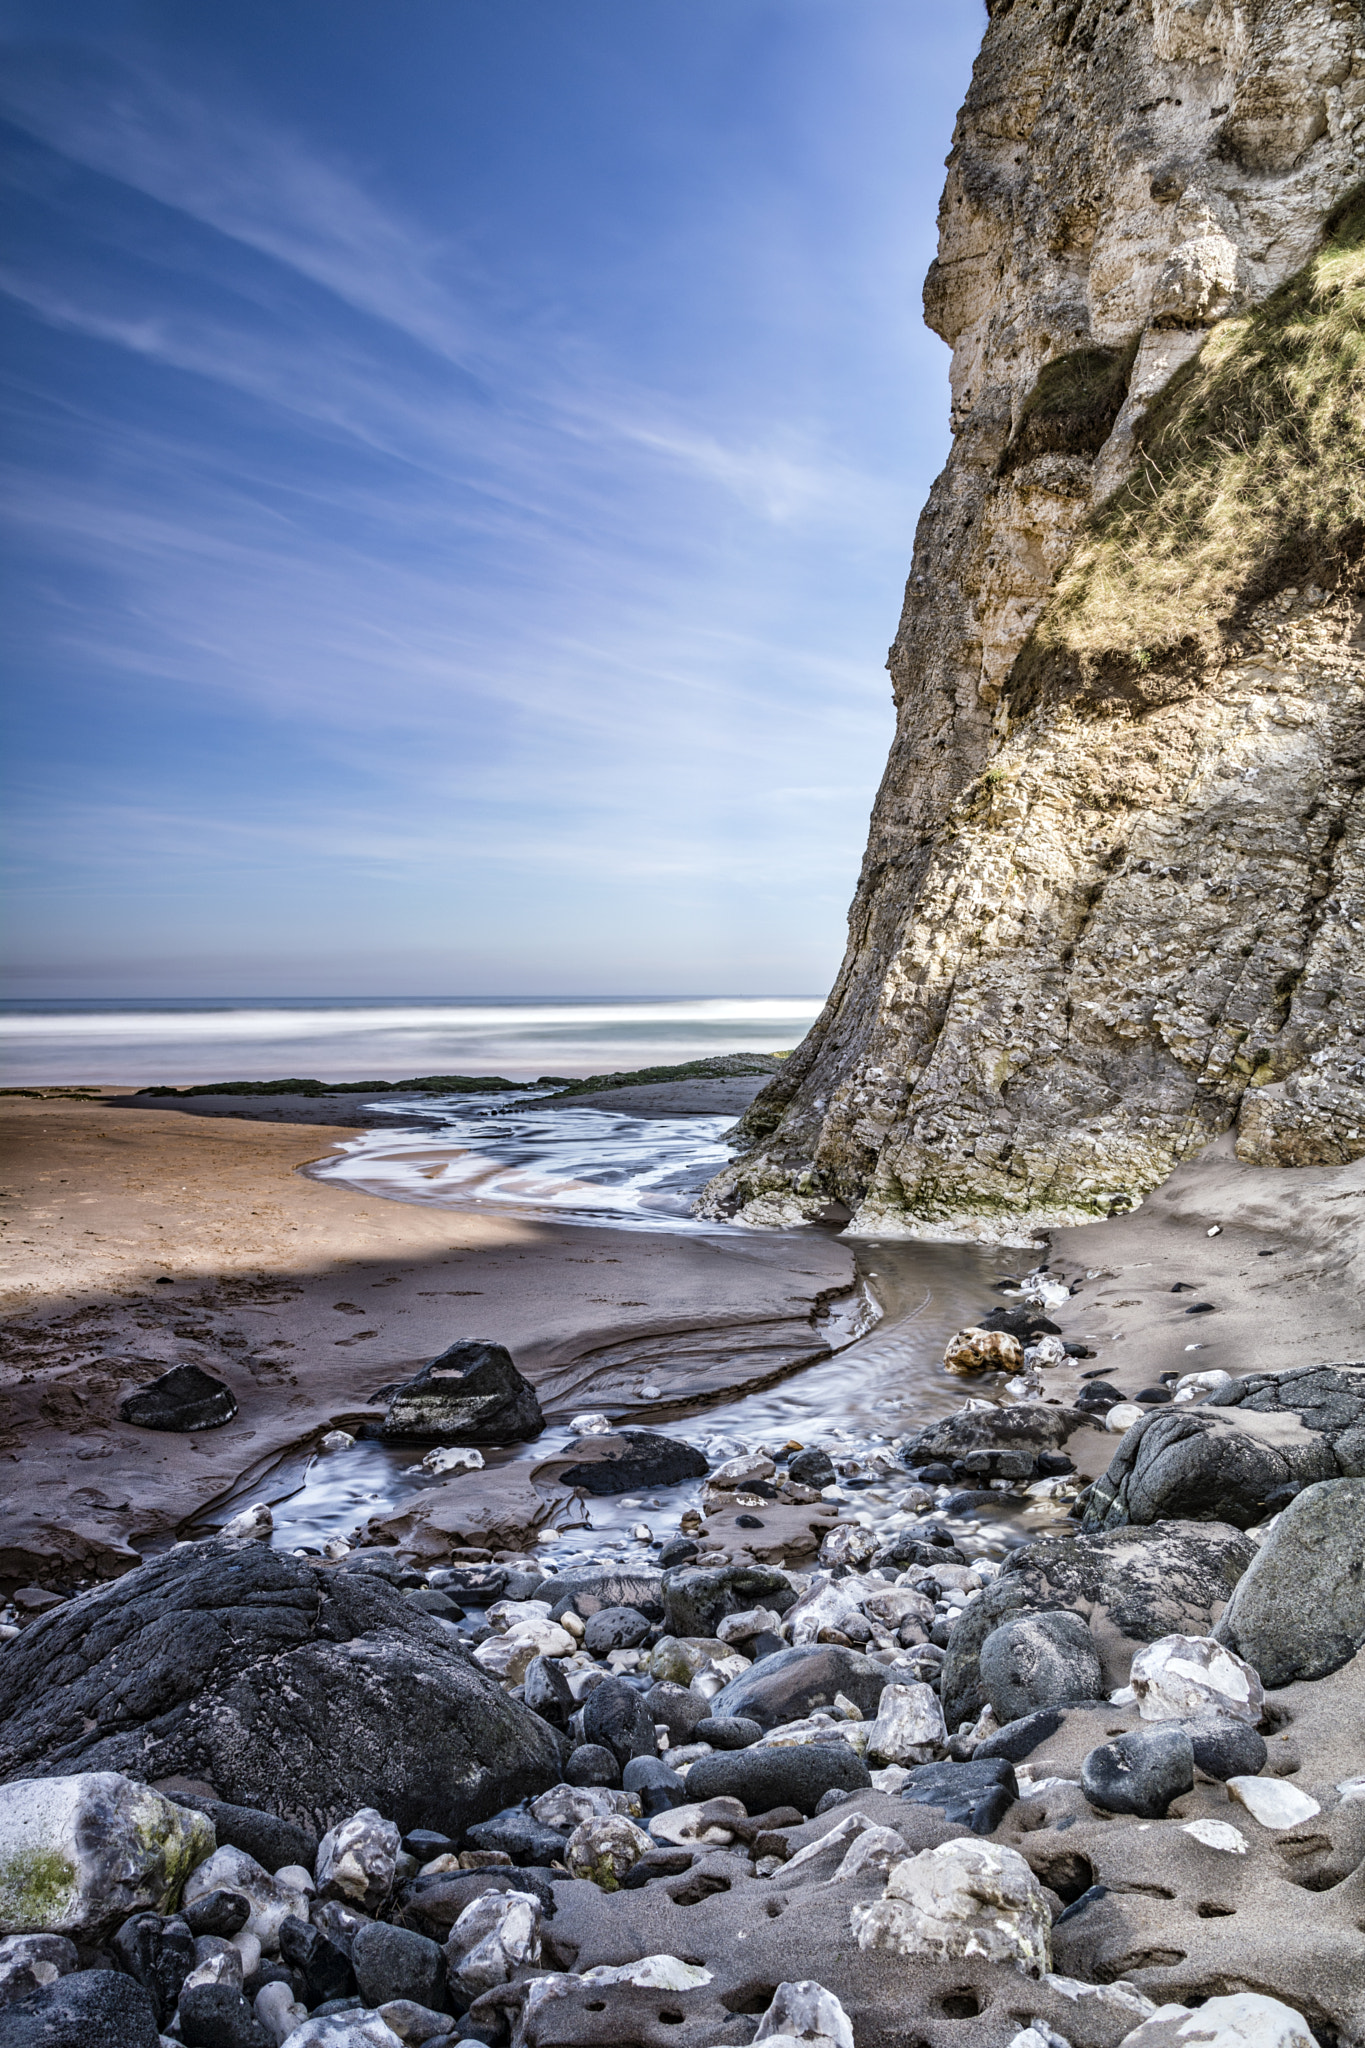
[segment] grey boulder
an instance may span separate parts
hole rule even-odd
[[[914,1470],[941,1461],[956,1469],[990,1477],[1017,1479],[1031,1475],[1040,1454],[1059,1451],[1077,1427],[1094,1427],[1092,1419],[1077,1410],[1040,1403],[1019,1403],[948,1416],[919,1431],[901,1450],[902,1463]]]
[[[981,1683],[998,1722],[1004,1725],[1042,1707],[1102,1697],[1104,1693],[1101,1665],[1088,1624],[1078,1615],[1064,1610],[1022,1616],[1003,1623],[987,1637],[980,1650]]]
[[[443,1627],[374,1574],[338,1573],[265,1546],[210,1540],[155,1557],[118,1581],[71,1600],[23,1632],[0,1659],[0,1777],[47,1777],[74,1770],[117,1770],[145,1783],[180,1777],[209,1784],[231,1804],[259,1808],[320,1831],[369,1806],[406,1828],[431,1824],[457,1838],[470,1823],[559,1779],[560,1737],[475,1667]]]
[[[1287,1502],[1291,1489],[1340,1475],[1331,1439],[1307,1426],[1296,1413],[1250,1411],[1225,1407],[1161,1407],[1133,1426],[1121,1440],[1105,1474],[1095,1482],[1081,1526],[1088,1531],[1173,1519],[1212,1520],[1247,1529]]]
[[[1215,1638],[1252,1664],[1268,1688],[1320,1678],[1348,1663],[1365,1642],[1365,1477],[1349,1477],[1315,1484],[1296,1496],[1280,1515],[1213,1631]]]
[[[717,1567],[684,1566],[663,1575],[663,1618],[666,1631],[675,1636],[713,1638],[725,1616],[763,1606],[781,1615],[796,1602],[797,1594],[784,1573],[774,1567],[759,1565],[732,1565]]]
[[[3,2011],[3,2048],[159,2048],[160,2038],[152,2000],[144,1987],[122,1973],[102,1969],[77,1972],[60,1978]]]
[[[704,1475],[709,1468],[705,1455],[689,1443],[657,1432],[627,1429],[592,1440],[595,1456],[557,1471],[558,1482],[593,1496],[606,1496],[675,1484]]]
[[[829,1742],[752,1748],[702,1758],[689,1769],[686,1781],[687,1799],[702,1802],[721,1797],[738,1798],[751,1814],[761,1814],[786,1805],[810,1816],[822,1798],[832,1790],[851,1792],[870,1788],[871,1779],[866,1764],[845,1741],[838,1739]]]
[[[1091,1751],[1082,1764],[1082,1789],[1088,1802],[1106,1812],[1135,1815],[1148,1820],[1164,1817],[1172,1800],[1193,1789],[1194,1755],[1190,1735],[1183,1727],[1167,1725],[1127,1733]]]
[[[861,1653],[833,1643],[791,1647],[760,1660],[721,1689],[709,1702],[711,1719],[751,1719],[766,1731],[790,1720],[801,1719],[817,1708],[832,1708],[836,1695],[843,1692],[867,1719],[876,1715],[878,1701],[891,1676],[885,1667]]]
[[[1134,1648],[1170,1634],[1206,1635],[1256,1551],[1250,1539],[1230,1526],[1203,1522],[1170,1522],[1143,1528],[1124,1527],[1098,1534],[1041,1539],[1010,1553],[997,1579],[965,1607],[949,1638],[941,1683],[942,1708],[949,1729],[976,1718],[987,1701],[979,1665],[981,1646],[996,1627],[1019,1614],[1066,1609],[1088,1622],[1109,1691],[1126,1682]]]
[[[383,1428],[384,1437],[444,1444],[502,1444],[533,1439],[545,1428],[538,1397],[502,1345],[485,1341],[454,1343],[410,1380],[383,1390],[388,1402]]]
[[[435,1941],[420,1933],[373,1920],[360,1927],[353,1940],[350,1959],[358,1988],[367,2006],[376,2007],[397,1999],[406,1999],[432,2010],[444,2011],[446,1980],[444,1951]]]

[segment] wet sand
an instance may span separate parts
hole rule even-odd
[[[349,1128],[288,1124],[231,1114],[208,1118],[158,1106],[116,1107],[112,1089],[102,1102],[0,1098],[6,1162],[4,1307],[9,1323],[0,1383],[0,1583],[65,1585],[127,1567],[134,1550],[167,1543],[224,1497],[327,1429],[379,1415],[369,1396],[462,1337],[504,1341],[554,1417],[590,1406],[656,1418],[683,1411],[691,1399],[769,1380],[827,1352],[820,1311],[854,1282],[852,1250],[826,1237],[709,1236],[613,1230],[389,1202],[310,1179],[298,1169],[334,1153]],[[181,1360],[199,1364],[232,1387],[240,1412],[225,1428],[185,1435],[135,1429],[117,1417],[120,1396]]]

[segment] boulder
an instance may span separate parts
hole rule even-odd
[[[218,1845],[242,1849],[270,1872],[291,1864],[313,1869],[319,1845],[316,1831],[268,1812],[209,1799],[177,1789],[167,1795],[203,1814],[212,1823]]]
[[[1125,1432],[1105,1474],[1094,1484],[1081,1526],[1088,1531],[1174,1519],[1211,1520],[1247,1529],[1287,1502],[1293,1489],[1339,1475],[1330,1439],[1306,1426],[1294,1411],[1228,1411],[1225,1407],[1164,1407],[1144,1416]]]
[[[199,1899],[224,1890],[247,1901],[248,1913],[241,1930],[258,1941],[263,1952],[274,1955],[278,1947],[280,1930],[285,1919],[307,1909],[307,1896],[280,1882],[245,1852],[228,1847],[218,1850],[189,1877],[185,1886],[185,1906],[190,1909]]]
[[[1352,1476],[1314,1484],[1298,1495],[1278,1518],[1214,1629],[1215,1637],[1253,1665],[1266,1685],[1275,1689],[1301,1679],[1318,1679],[1348,1663],[1365,1642],[1365,1477]]]
[[[1255,1776],[1263,1770],[1269,1756],[1266,1742],[1256,1729],[1241,1720],[1201,1719],[1180,1724],[1190,1739],[1195,1767],[1209,1777],[1224,1782],[1236,1776]]]
[[[325,1834],[319,1846],[315,1872],[319,1896],[341,1899],[361,1910],[371,1914],[379,1909],[392,1890],[401,1844],[401,1829],[371,1808],[363,1808]]]
[[[665,1573],[662,1582],[663,1622],[669,1634],[685,1637],[714,1637],[722,1618],[761,1605],[783,1615],[798,1597],[784,1572],[772,1567],[757,1565],[729,1565],[720,1567],[685,1566]]]
[[[214,1851],[213,1830],[207,1822],[147,1786],[113,1770],[90,1770],[67,1776],[25,1777],[0,1785],[0,1934],[54,1932],[97,1943],[131,1915],[150,1909],[162,1913],[174,1910],[187,1877]],[[28,1633],[4,1652],[4,1675],[31,1638]]]
[[[426,1935],[373,1920],[359,1929],[352,1944],[351,1962],[359,1992],[367,2006],[375,2007],[397,1999],[406,1999],[425,2007],[439,2010],[445,2005],[446,1963],[441,1947]]]
[[[598,1817],[580,1823],[570,1835],[564,1849],[563,1860],[572,1877],[592,1881],[607,1892],[619,1888],[622,1879],[653,1846],[650,1836],[624,1815]]]
[[[831,1708],[839,1692],[852,1701],[866,1718],[875,1715],[880,1697],[891,1676],[885,1667],[861,1653],[832,1643],[789,1648],[758,1661],[722,1688],[710,1701],[710,1714],[716,1718],[740,1717],[756,1721],[765,1730],[802,1718],[817,1708]]]
[[[1011,1963],[1036,1977],[1051,1966],[1050,1913],[1041,1885],[1021,1855],[1004,1845],[960,1840],[943,1844],[892,1865],[881,1900],[852,1908],[851,1923],[860,1948],[941,1961],[982,1955],[993,1962]]]
[[[1090,1627],[1108,1691],[1126,1683],[1134,1649],[1173,1632],[1207,1633],[1256,1551],[1252,1542],[1235,1528],[1214,1523],[1192,1522],[1117,1529],[1100,1534],[1041,1539],[1011,1552],[995,1581],[965,1607],[949,1638],[941,1689],[945,1718],[950,1729],[977,1718],[987,1702],[979,1667],[981,1645],[997,1626],[1019,1614],[1065,1609],[1081,1615]]]
[[[653,1622],[661,1621],[663,1614],[663,1573],[652,1569],[613,1566],[570,1569],[556,1575],[546,1590],[546,1597],[551,1600],[551,1620],[560,1621],[566,1612],[573,1612],[584,1620],[605,1609],[624,1606],[636,1609]]]
[[[927,1683],[888,1683],[880,1696],[876,1716],[867,1738],[867,1757],[883,1764],[920,1765],[930,1762],[934,1748],[945,1742],[947,1733],[938,1696]]]
[[[441,1625],[372,1573],[340,1573],[262,1545],[236,1546],[212,1540],[171,1550],[116,1582],[82,1595],[26,1629],[0,1658],[0,1777],[49,1777],[62,1770],[117,1771],[144,1782],[181,1778],[208,1784],[231,1804],[269,1809],[312,1829],[323,1829],[370,1805],[402,1826],[435,1825],[458,1837],[470,1822],[559,1778],[560,1740],[546,1724],[477,1671]],[[186,1829],[186,1808],[175,1807],[178,1828]]]
[[[1174,1634],[1142,1648],[1134,1657],[1129,1679],[1143,1720],[1156,1721],[1212,1717],[1239,1719],[1254,1728],[1261,1719],[1265,1693],[1256,1669],[1212,1638]]]
[[[188,1362],[177,1366],[123,1398],[118,1409],[123,1421],[138,1427],[166,1431],[189,1432],[219,1427],[233,1420],[238,1411],[237,1401],[229,1386]]]
[[[1107,1812],[1133,1815],[1150,1820],[1164,1817],[1172,1800],[1193,1789],[1194,1757],[1191,1740],[1185,1729],[1172,1724],[1134,1731],[1093,1749],[1082,1765],[1082,1788],[1091,1805]]]
[[[1043,1707],[1103,1697],[1105,1691],[1099,1658],[1087,1623],[1075,1612],[1057,1611],[1019,1616],[1000,1625],[984,1640],[979,1655],[981,1684],[998,1722],[1003,1725]]]
[[[389,1397],[383,1427],[383,1437],[446,1444],[503,1444],[537,1438],[545,1424],[537,1396],[502,1345],[485,1341],[467,1341],[454,1344],[409,1380],[382,1391]]]
[[[589,1438],[595,1455],[564,1468],[556,1467],[556,1481],[592,1496],[606,1496],[672,1485],[707,1474],[708,1462],[703,1453],[687,1442],[656,1432],[626,1429],[610,1435],[600,1435]]]
[[[1010,1761],[1002,1758],[987,1759],[974,1756],[969,1762],[940,1762],[912,1770],[900,1796],[905,1803],[938,1807],[948,1822],[969,1827],[976,1834],[992,1833],[1018,1796],[1018,1784]]]
[[[75,1944],[64,1936],[42,1933],[30,1933],[0,1938],[0,2008],[15,2003],[77,1968],[79,1959]]]
[[[153,2003],[146,1989],[126,1974],[103,1969],[93,1969],[64,1976],[4,2010],[3,2023],[4,2048],[161,2048]]]
[[[311,2006],[352,1995],[355,1989],[355,1978],[349,1957],[323,1931],[298,1915],[286,1917],[279,1931],[279,1952],[283,1961],[302,1976],[307,2005]]]
[[[777,1746],[764,1745],[703,1758],[691,1766],[685,1783],[689,1800],[703,1802],[722,1797],[738,1799],[751,1813],[764,1813],[786,1805],[812,1815],[821,1799],[832,1790],[851,1792],[868,1788],[871,1782],[867,1766],[846,1741],[837,1740]]]
[[[650,1633],[653,1625],[639,1610],[629,1607],[604,1608],[588,1618],[582,1644],[590,1655],[604,1657],[613,1649],[638,1647]]]
[[[1216,1388],[1209,1398],[1209,1407],[1234,1409],[1242,1415],[1279,1413],[1295,1416],[1307,1428],[1324,1436],[1330,1444],[1342,1476],[1365,1476],[1365,1362],[1289,1368],[1273,1373],[1248,1375]]]
[[[948,1340],[943,1361],[946,1371],[959,1375],[972,1375],[990,1372],[1016,1372],[1022,1363],[1024,1347],[1019,1338],[1003,1330],[987,1330],[977,1325],[960,1329]]]
[[[1244,1991],[1208,1998],[1194,2011],[1178,2004],[1163,2004],[1156,2013],[1126,2036],[1120,2048],[1315,2048],[1316,2035],[1298,2012],[1278,1999],[1259,1993]]]
[[[532,1892],[489,1889],[470,1902],[456,1919],[444,1951],[449,1987],[468,2000],[509,1980],[518,1969],[537,1966],[541,1959],[542,1903]]]
[[[640,1692],[620,1678],[607,1678],[588,1694],[583,1709],[584,1742],[606,1748],[622,1767],[634,1757],[656,1755],[657,1745],[653,1719]]]
[[[1022,1478],[1032,1475],[1039,1456],[1058,1452],[1078,1427],[1092,1427],[1091,1420],[1074,1408],[1056,1407],[1040,1402],[1020,1402],[1009,1405],[975,1409],[943,1418],[914,1434],[901,1449],[901,1462],[913,1470],[942,1462],[955,1471],[976,1473],[981,1477]]]

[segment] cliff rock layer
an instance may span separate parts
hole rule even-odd
[[[707,1188],[702,1212],[773,1225],[854,1213],[858,1230],[1028,1243],[1036,1229],[1120,1212],[1231,1125],[1240,1159],[1274,1166],[1340,1162],[1365,1152],[1365,284],[1365,14],[1353,0],[996,0],[954,140],[925,300],[927,321],[952,346],[953,447],[920,520],[901,624],[890,655],[898,728],[874,812],[842,970],[820,1020],[744,1120],[753,1148]]]

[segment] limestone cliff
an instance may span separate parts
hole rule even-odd
[[[951,152],[925,317],[952,347],[953,449],[923,511],[891,668],[898,717],[836,985],[816,1026],[744,1120],[753,1149],[709,1186],[702,1211],[771,1225],[854,1212],[858,1230],[1027,1243],[1038,1228],[1120,1212],[1229,1126],[1242,1159],[1287,1167],[1365,1154],[1365,346],[1365,19],[1355,0],[996,0]]]

